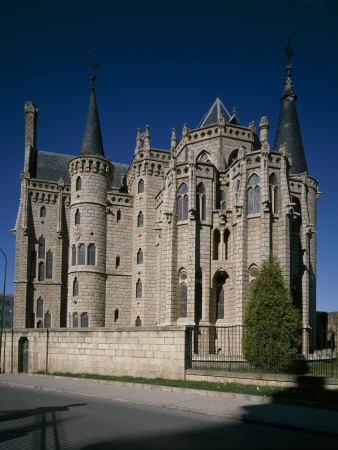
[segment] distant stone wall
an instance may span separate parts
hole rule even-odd
[[[24,371],[23,354],[23,347],[25,340],[28,340],[28,372],[46,371],[55,372],[89,373],[106,375],[143,377],[152,378],[160,377],[172,379],[185,379],[185,346],[186,334],[185,327],[171,327],[146,327],[95,328],[83,330],[77,329],[6,330],[3,334],[2,366],[6,373]]]

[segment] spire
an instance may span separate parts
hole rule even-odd
[[[284,90],[280,98],[281,107],[276,135],[274,146],[274,150],[278,150],[281,145],[287,143],[288,150],[292,158],[292,165],[290,169],[290,174],[299,174],[307,171],[307,167],[298,119],[296,107],[296,103],[297,98],[294,87],[292,83],[290,58],[295,55],[290,46],[291,35],[288,39],[288,46],[283,48],[288,58],[286,69],[286,77]]]
[[[93,60],[91,64],[87,63],[87,65],[91,66],[93,71],[91,78],[91,95],[88,110],[87,119],[83,136],[79,155],[88,155],[99,156],[104,158],[104,153],[100,125],[98,112],[95,93],[95,83],[96,77],[94,73],[94,69],[100,65],[94,61],[94,55],[92,55]]]

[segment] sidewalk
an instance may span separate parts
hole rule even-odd
[[[331,435],[338,436],[338,411],[313,408],[308,406],[273,403],[273,397],[266,397],[250,396],[241,394],[221,393],[211,391],[193,390],[160,386],[136,384],[101,380],[90,380],[51,376],[23,374],[0,374],[0,385],[46,390],[110,400],[138,405],[169,409],[196,414],[210,415],[229,420],[243,421]]]

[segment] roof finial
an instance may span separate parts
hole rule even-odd
[[[100,68],[100,63],[97,61],[95,61],[95,55],[93,51],[92,55],[92,59],[91,63],[86,63],[86,65],[91,67],[92,69],[92,74],[91,78],[87,78],[91,80],[91,83],[92,89],[95,89],[96,76],[94,72],[95,70],[95,68]]]
[[[292,83],[291,70],[291,63],[290,61],[292,56],[296,56],[295,55],[290,45],[290,42],[292,38],[292,35],[289,35],[288,40],[288,46],[286,47],[282,47],[285,52],[287,56],[288,60],[286,67],[286,79],[285,84],[284,91],[281,97],[281,98],[285,96],[292,95],[296,96],[294,89],[294,87]]]
[[[286,54],[288,58],[288,65],[290,65],[291,64],[290,59],[293,56],[295,56],[290,45],[290,42],[292,38],[292,35],[289,35],[288,38],[288,46],[286,47],[282,47]]]

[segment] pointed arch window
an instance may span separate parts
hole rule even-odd
[[[143,227],[144,221],[144,217],[142,211],[140,211],[138,215],[137,222],[137,226],[139,227]]]
[[[37,328],[43,328],[43,320],[42,322],[41,320],[37,322]]]
[[[136,298],[141,298],[142,296],[142,283],[140,279],[139,278],[136,284]]]
[[[179,317],[183,318],[187,317],[187,285],[184,283],[183,282],[180,286],[179,308]]]
[[[45,266],[43,262],[40,262],[39,264],[39,268],[38,277],[39,281],[44,281],[44,276]]]
[[[38,256],[40,259],[44,259],[45,257],[45,239],[42,235],[39,239],[39,245]]]
[[[224,247],[225,252],[224,257],[225,260],[228,260],[229,256],[230,244],[230,233],[229,229],[226,229],[224,232]]]
[[[120,265],[120,256],[117,256],[116,259],[116,264],[115,265],[117,269]]]
[[[42,318],[43,316],[43,300],[40,296],[37,300],[37,310],[36,317],[38,318]]]
[[[51,328],[51,315],[49,311],[47,311],[45,315],[45,328]]]
[[[46,277],[47,279],[51,279],[52,278],[53,266],[53,252],[49,250],[47,253],[46,258]]]
[[[218,193],[217,198],[217,209],[221,209],[221,210],[225,211],[227,206],[226,203],[226,195],[224,191],[222,190],[221,189]]]
[[[75,225],[79,225],[81,220],[81,217],[79,209],[77,209],[75,213]]]
[[[238,160],[238,149],[234,150],[230,155],[228,161],[228,166],[232,165],[234,162]]]
[[[141,327],[142,322],[141,321],[140,316],[137,316],[136,320],[135,321],[135,326],[137,327]]]
[[[78,253],[78,265],[85,265],[85,246],[84,244],[80,244],[79,246]]]
[[[121,219],[121,210],[118,210],[117,213],[117,221],[118,223]]]
[[[87,313],[83,313],[82,315],[81,313],[81,327],[88,327],[88,315]]]
[[[144,181],[142,178],[138,183],[138,193],[143,193],[144,191]]]
[[[143,264],[143,252],[141,248],[140,247],[137,253],[137,264]]]
[[[255,174],[253,174],[249,179],[248,184],[249,188],[248,189],[248,214],[253,214],[260,213],[260,178]]]
[[[73,327],[76,328],[79,326],[79,318],[77,313],[74,313],[73,316]]]
[[[72,266],[75,266],[76,264],[76,247],[74,244],[72,247]]]
[[[217,229],[215,229],[213,235],[213,260],[218,260],[219,258],[220,237],[220,231]]]
[[[197,220],[202,220],[202,221],[206,219],[206,191],[203,183],[201,183],[197,186],[196,211]]]
[[[73,281],[73,296],[77,296],[79,292],[79,282],[77,277],[75,277]]]
[[[95,265],[95,255],[96,251],[95,246],[94,244],[90,244],[88,245],[87,254],[87,264],[90,265]]]
[[[273,214],[277,214],[278,212],[278,181],[276,176],[274,173],[270,175],[269,180],[269,190],[271,206],[271,210]]]
[[[82,182],[81,177],[77,177],[76,182],[76,191],[80,191],[82,188]]]
[[[187,220],[188,220],[188,210],[189,200],[188,191],[188,187],[184,182],[180,187],[178,193],[178,221]]]
[[[198,157],[199,162],[200,161],[209,163],[211,162],[210,159],[210,155],[208,153],[204,152]]]
[[[40,211],[40,216],[41,218],[46,217],[46,208],[45,206],[41,206]]]
[[[114,322],[115,324],[118,320],[119,316],[119,310],[117,309],[115,309],[114,314]]]
[[[223,287],[218,287],[217,292],[217,302],[216,319],[224,319],[224,287],[222,286]]]

